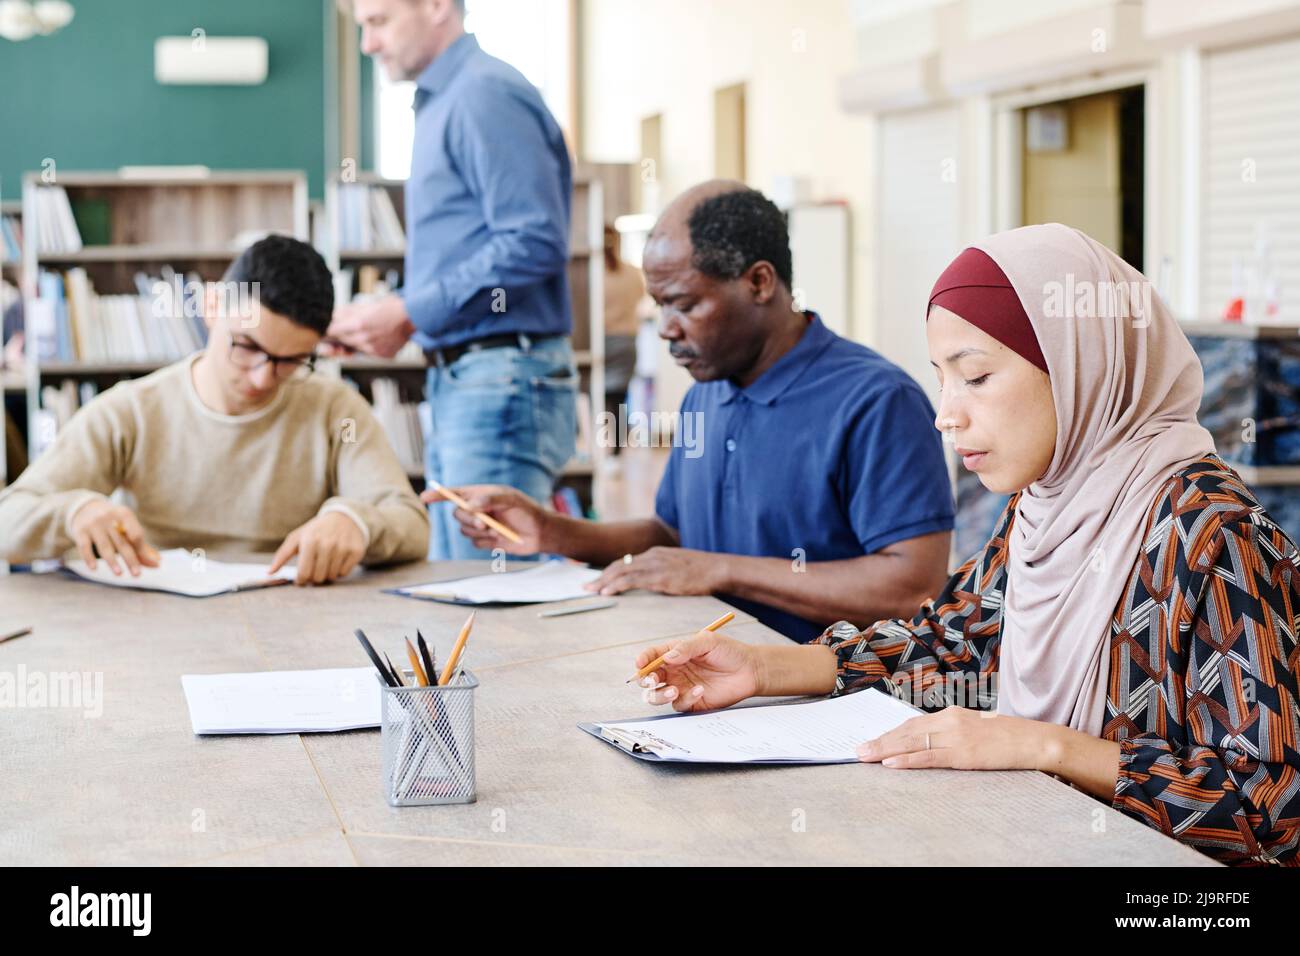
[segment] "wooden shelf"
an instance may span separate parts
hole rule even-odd
[[[351,358],[349,359],[328,359],[324,361],[338,362],[340,368],[343,372],[354,371],[374,372],[393,371],[424,371],[428,366],[422,361],[412,361],[392,359],[372,358]]]
[[[385,247],[371,250],[340,250],[339,255],[340,260],[362,261],[380,259],[405,259],[405,249],[392,247]]]
[[[1265,339],[1269,340],[1288,339],[1295,339],[1300,336],[1300,326],[1293,324],[1251,324],[1218,320],[1199,320],[1195,321],[1180,321],[1180,325],[1185,335],[1243,339]]]
[[[1259,466],[1239,464],[1228,462],[1231,467],[1238,472],[1244,481],[1250,486],[1279,486],[1300,485],[1300,465],[1281,465]]]
[[[38,364],[37,371],[41,377],[67,376],[80,376],[89,377],[119,374],[129,375],[149,373],[171,363],[165,362],[92,363],[73,362],[69,363],[52,362]]]
[[[108,262],[135,262],[181,260],[217,260],[234,259],[242,249],[235,246],[182,246],[163,244],[140,244],[136,245],[118,245],[86,246],[81,251],[60,253],[42,252],[37,254],[37,263],[70,264]]]
[[[273,184],[294,185],[305,179],[302,172],[291,170],[212,170],[203,175],[142,177],[123,176],[120,171],[94,171],[58,174],[56,185],[66,187],[119,187],[129,189],[144,187],[179,187],[221,185],[239,186]]]

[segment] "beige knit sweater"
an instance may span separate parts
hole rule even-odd
[[[81,409],[61,431],[56,440],[0,497],[0,559],[15,562],[62,556],[73,547],[68,519],[89,498],[109,495],[120,487],[130,494],[149,543],[159,548],[202,548],[211,552],[274,552],[290,532],[322,512],[342,511],[358,522],[368,542],[364,564],[420,559],[427,555],[428,517],[366,401],[347,385],[320,375],[282,386],[269,405],[245,416],[227,416],[208,409],[200,400],[190,374],[195,355],[138,380],[120,383]]]

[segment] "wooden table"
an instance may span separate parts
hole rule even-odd
[[[477,803],[392,809],[382,797],[378,730],[314,735],[195,737],[179,679],[182,674],[366,665],[351,630],[359,625],[397,662],[402,636],[420,628],[445,656],[465,614],[464,609],[381,594],[378,589],[483,571],[481,563],[406,566],[323,588],[285,587],[200,600],[102,587],[49,574],[0,577],[0,626],[34,625],[34,634],[0,645],[0,672],[102,674],[102,716],[76,709],[24,706],[0,711],[0,865],[171,864],[885,864],[1214,865],[1210,859],[1037,772],[892,771],[877,765],[762,767],[655,766],[629,758],[576,729],[577,722],[656,713],[625,680],[639,645],[695,631],[726,608],[713,598],[670,598],[641,592],[622,596],[616,609],[540,620],[535,607],[481,609],[466,660],[482,681],[477,696]],[[786,639],[741,613],[726,633],[751,643],[784,643]]]

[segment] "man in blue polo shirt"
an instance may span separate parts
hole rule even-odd
[[[835,335],[815,315],[794,308],[788,232],[783,214],[760,193],[737,183],[714,181],[692,188],[666,209],[647,243],[643,258],[648,290],[662,309],[660,332],[671,353],[696,381],[682,403],[683,427],[698,426],[699,443],[676,442],[658,491],[655,518],[599,523],[553,514],[513,489],[486,485],[460,488],[468,503],[510,525],[524,540],[517,545],[496,534],[472,514],[456,511],[462,530],[478,547],[500,547],[511,553],[555,552],[609,567],[591,588],[607,595],[639,587],[669,594],[716,594],[795,640],[807,641],[838,619],[861,624],[911,614],[944,583],[954,510],[942,448],[929,401],[915,381],[875,352]]]

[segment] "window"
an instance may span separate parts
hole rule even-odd
[[[568,0],[467,0],[466,30],[474,34],[485,51],[511,64],[541,91],[544,100],[562,128],[570,129],[570,5]],[[404,179],[408,177],[413,139],[413,115],[411,109],[414,83],[389,83],[382,68],[375,69],[375,135],[377,172],[385,178]]]

